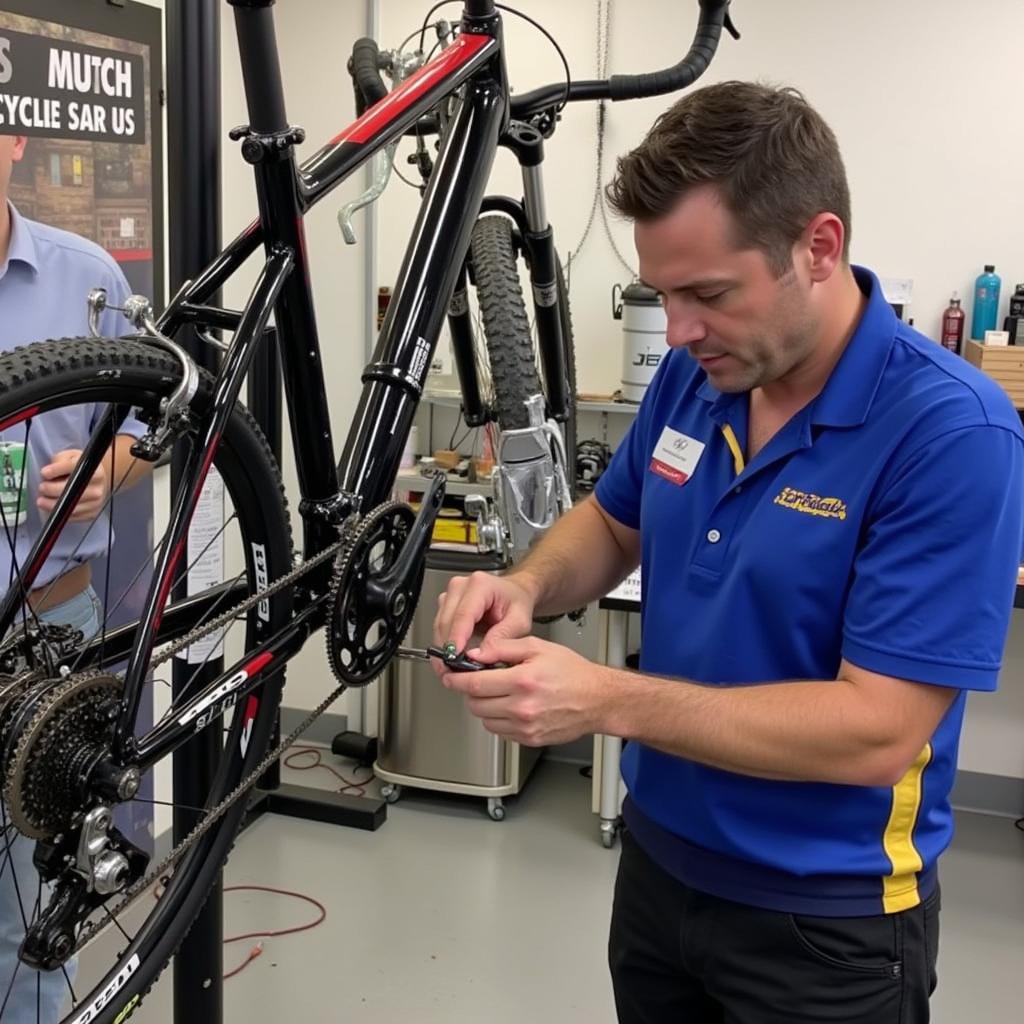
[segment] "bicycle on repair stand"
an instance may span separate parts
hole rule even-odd
[[[30,536],[0,508],[13,570],[0,603],[0,776],[6,861],[15,835],[33,841],[42,886],[22,900],[28,908],[18,971],[64,971],[68,992],[65,1022],[118,1024],[133,1014],[196,918],[241,826],[249,788],[287,745],[348,687],[368,683],[389,664],[412,619],[444,482],[432,480],[419,512],[388,500],[444,318],[448,314],[468,420],[481,422],[494,414],[508,439],[543,440],[549,459],[556,423],[571,416],[567,307],[540,184],[543,147],[565,102],[656,95],[688,86],[708,66],[727,20],[728,0],[701,0],[696,39],[682,63],[656,74],[558,84],[512,97],[506,75],[500,16],[492,0],[466,0],[458,31],[437,56],[381,96],[377,50],[366,43],[354,54],[353,69],[364,110],[355,122],[300,165],[293,151],[304,135],[286,120],[270,0],[229,0],[234,13],[251,124],[231,132],[254,171],[261,215],[156,316],[142,297],[129,300],[124,310],[136,333],[116,340],[97,337],[36,344],[0,356],[0,440],[25,445],[17,482],[33,508],[31,458],[50,413],[75,417],[90,435],[54,509]],[[439,132],[440,147],[339,462],[335,456],[303,238],[303,214],[366,161],[410,130]],[[129,415],[147,427],[132,453],[153,462],[177,447],[185,463],[166,529],[137,573],[154,570],[139,619],[119,628],[106,624],[117,608],[105,591],[102,627],[94,639],[38,619],[40,569],[66,549],[69,569],[89,528],[70,519],[77,503]],[[224,736],[222,758],[192,832],[157,864],[112,824],[117,806],[138,799],[142,782],[195,734],[212,727]],[[254,353],[267,339],[274,314],[300,490],[301,551],[295,555],[279,469],[238,393]],[[238,574],[198,596],[168,600],[190,567],[182,563],[187,533],[204,481],[213,469],[223,479],[225,564]],[[340,684],[293,734],[269,751],[286,662],[325,626],[328,656]],[[164,676],[171,657],[210,637],[229,667],[213,682],[194,681],[170,699]],[[530,271],[544,388],[523,335],[525,312],[507,297],[513,251],[521,245]],[[472,321],[464,313],[469,267],[479,295],[496,394],[494,411],[482,397],[473,359]],[[497,147],[512,149],[523,169],[524,202],[484,196]],[[266,258],[243,310],[211,305],[222,284],[261,246]],[[201,372],[172,338],[189,325],[222,353],[217,374]],[[105,510],[112,511],[128,466],[113,465]],[[142,707],[158,709],[155,725],[143,727]],[[540,523],[538,505],[524,503],[530,523]],[[106,297],[91,295],[95,324]],[[534,471],[514,479],[523,496]],[[0,979],[1,1006],[14,977]],[[112,542],[109,516],[98,529]],[[78,953],[75,977],[66,965]]]

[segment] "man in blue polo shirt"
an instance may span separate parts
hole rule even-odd
[[[624,737],[627,827],[611,919],[610,964],[620,1022],[924,1022],[935,981],[939,893],[935,863],[953,835],[949,802],[966,693],[996,688],[1024,535],[1024,438],[1016,410],[995,382],[896,319],[872,273],[849,264],[850,202],[839,146],[822,118],[794,91],[732,81],[692,92],[663,115],[640,146],[621,160],[609,198],[634,224],[641,275],[664,298],[670,347],[629,432],[591,498],[568,514],[508,577],[455,579],[440,602],[436,638],[464,647],[478,631],[485,637],[469,654],[510,668],[444,677],[493,732],[533,745],[563,742],[594,731]],[[643,579],[641,674],[606,669],[562,647],[527,637],[533,616],[569,609],[605,593],[640,561]]]
[[[88,334],[86,299],[91,288],[106,287],[111,305],[122,305],[130,290],[117,264],[100,247],[76,235],[23,218],[7,200],[12,164],[22,158],[27,140],[19,135],[0,138],[0,351],[36,341]],[[113,481],[119,489],[135,484],[151,467],[129,455],[132,443],[147,429],[139,421],[128,419],[113,446],[113,465],[106,456],[36,580],[25,612],[49,623],[68,625],[91,637],[99,631],[104,610],[92,583],[91,559],[107,554],[109,536],[105,507]],[[0,434],[8,450],[27,447],[27,472],[11,474],[29,493],[24,525],[0,523],[0,576],[5,586],[27,556],[42,521],[54,506],[90,434],[96,410],[83,404],[34,416],[29,433],[24,423]],[[32,864],[34,843],[7,830],[0,848],[0,998],[3,1020],[19,1024],[56,1021],[70,988],[62,972],[39,974],[20,964],[16,956],[25,932],[24,922],[35,914],[39,877]],[[101,320],[101,333],[112,338],[124,333],[126,323],[115,310],[106,310]]]

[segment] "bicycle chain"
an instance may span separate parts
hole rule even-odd
[[[196,825],[188,835],[152,870],[128,888],[113,909],[107,908],[107,916],[91,924],[85,924],[79,933],[73,952],[78,953],[118,915],[164,875],[195,843],[199,841],[226,812],[245,795],[265,772],[312,724],[346,689],[346,684],[340,684],[278,746],[268,753],[252,772],[238,783],[234,789]],[[314,557],[300,564],[266,588],[223,613],[205,625],[195,629],[164,649],[151,664],[156,667],[186,648],[221,628],[238,615],[292,584],[301,576],[330,558],[344,553],[354,541],[362,517],[353,517],[343,528],[346,535]]]
[[[238,615],[247,611],[282,590],[292,585],[298,578],[339,553],[350,541],[351,537],[344,537],[310,559],[298,565],[290,572],[276,580],[266,588],[244,600],[202,626],[197,627],[183,637],[164,648],[151,662],[151,667],[155,668],[189,647],[222,628]]]

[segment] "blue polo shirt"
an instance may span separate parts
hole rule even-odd
[[[664,869],[698,890],[767,909],[827,916],[856,916],[904,910],[927,898],[935,884],[935,861],[952,837],[949,799],[967,690],[996,688],[1024,538],[1024,439],[1018,414],[995,381],[896,319],[872,273],[855,267],[855,277],[868,302],[858,326],[820,395],[797,414],[746,464],[748,394],[720,394],[684,350],[664,358],[630,430],[595,490],[600,505],[624,525],[640,531],[642,544],[642,670],[716,686],[835,678],[842,658],[871,671],[961,691],[926,747],[896,787],[875,787],[767,780],[724,771],[629,743],[621,763],[629,794],[624,815],[637,840]]]
[[[115,261],[100,246],[79,236],[23,217],[9,204],[12,232],[6,261],[0,264],[0,352],[36,341],[88,335],[87,293],[95,287],[107,288],[109,304],[121,306],[131,290]],[[28,443],[28,465],[25,482],[30,498],[25,526],[6,531],[0,523],[0,583],[4,589],[12,575],[11,546],[15,547],[19,565],[23,564],[42,525],[35,501],[42,469],[59,450],[84,447],[102,410],[92,404],[78,403],[38,415],[31,420],[0,432],[0,441]],[[107,552],[108,528],[106,512],[91,523],[69,523],[61,533],[34,583],[39,588],[73,567]],[[108,310],[101,316],[100,327],[103,336],[116,338],[131,329],[119,312]],[[131,417],[123,422],[120,432],[138,437],[146,431],[145,425]]]

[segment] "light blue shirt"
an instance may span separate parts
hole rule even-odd
[[[7,259],[0,266],[0,352],[40,340],[88,336],[87,294],[95,287],[105,287],[110,305],[121,305],[131,290],[115,261],[101,247],[77,235],[26,219],[10,204],[12,230]],[[23,564],[42,523],[35,504],[41,469],[60,450],[84,447],[104,408],[85,403],[43,413],[0,433],[0,441],[24,442],[28,434],[28,469],[26,475],[29,498],[26,523],[9,531],[15,541],[19,565]],[[71,568],[106,552],[108,540],[108,519],[105,513],[92,523],[67,524],[33,586],[40,587]],[[118,337],[132,328],[119,312],[106,310],[99,321],[104,337]],[[0,523],[0,589],[5,589],[12,573],[10,547]],[[146,427],[131,418],[120,427],[122,432],[141,437]]]

